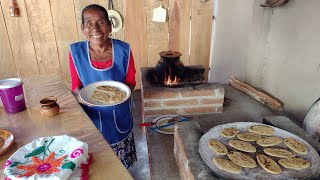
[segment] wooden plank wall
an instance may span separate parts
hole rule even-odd
[[[20,11],[20,17],[10,17],[8,11],[10,5],[8,0],[0,0],[0,71],[0,79],[10,77],[29,76],[38,74],[61,73],[68,87],[70,87],[69,63],[68,62],[69,44],[81,40],[85,40],[81,30],[81,12],[84,7],[93,3],[99,4],[108,9],[108,0],[66,0],[62,1],[50,0],[16,0]],[[199,64],[204,65],[208,70],[209,64],[213,0],[209,0],[205,3],[199,0],[164,0],[160,2],[153,0],[113,0],[115,10],[119,11],[123,19],[123,29],[119,32],[112,35],[115,38],[128,42],[131,46],[135,61],[135,65],[137,72],[136,78],[137,82],[137,89],[140,89],[140,67],[155,66],[159,58],[159,52],[169,50],[168,41],[168,22],[162,23],[152,21],[153,9],[161,3],[167,10],[168,19],[176,1],[178,5],[180,22],[179,27],[179,38],[177,38],[178,49],[182,54],[181,59],[185,65],[194,65]]]
[[[5,23],[3,14],[1,12],[0,16],[0,41],[1,39],[0,48],[0,60],[1,64],[0,69],[0,74],[1,72],[0,78],[5,78],[16,77],[17,75],[17,73],[16,66],[13,60],[13,56],[12,54],[11,47],[9,39],[8,34]],[[3,11],[1,6],[0,5],[0,10]]]

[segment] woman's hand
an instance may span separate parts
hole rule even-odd
[[[128,86],[131,90],[132,92],[134,90],[135,86],[130,84],[127,84]]]
[[[72,92],[74,96],[80,104],[81,104],[85,105],[90,106],[86,104],[80,97],[80,92],[81,88],[79,87],[78,87]]]
[[[73,92],[72,90],[72,94],[75,95],[73,96],[77,98],[79,96],[81,88],[79,87],[78,86],[76,89],[75,88]]]

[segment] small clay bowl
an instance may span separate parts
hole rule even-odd
[[[54,116],[58,114],[60,110],[60,106],[58,105],[56,101],[57,101],[57,98],[56,98],[52,96],[44,98],[40,102],[41,106],[40,110],[40,114],[46,116]]]

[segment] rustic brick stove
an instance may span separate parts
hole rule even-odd
[[[186,69],[190,71],[185,71],[186,77],[193,78],[199,76],[200,78],[191,82],[182,81],[181,85],[173,87],[167,87],[158,84],[154,82],[156,80],[153,76],[155,69],[154,67],[147,67],[141,68],[141,77],[142,83],[141,87],[142,99],[142,113],[144,117],[148,117],[169,114],[191,115],[196,114],[202,114],[217,113],[222,112],[223,108],[224,97],[225,91],[221,85],[217,83],[205,83],[203,80],[203,76],[204,68],[197,66],[186,66]],[[200,72],[201,76],[197,73],[190,76],[192,72]]]

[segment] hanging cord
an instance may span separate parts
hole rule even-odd
[[[108,3],[108,8],[109,10],[113,10],[114,8],[113,0],[109,0]]]
[[[113,0],[108,0],[108,10],[114,10]],[[111,23],[112,28],[116,27],[115,26],[113,20],[109,18]]]
[[[156,0],[154,3],[154,7],[156,7],[158,2],[159,2],[159,6],[163,7],[164,5],[164,4],[163,0]]]

